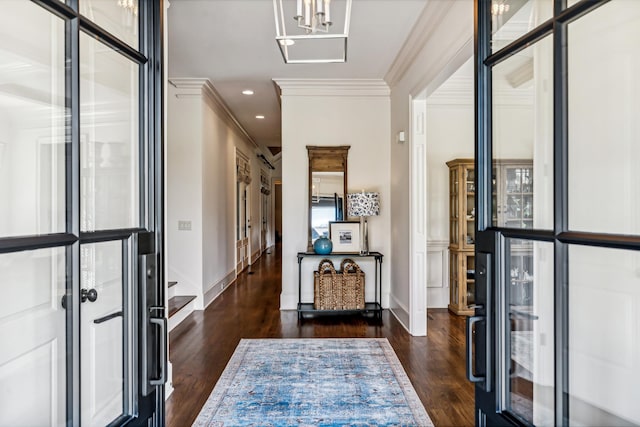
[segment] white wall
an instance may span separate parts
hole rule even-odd
[[[236,251],[236,150],[243,152],[250,160],[252,181],[249,186],[250,204],[249,216],[251,220],[250,239],[254,262],[260,247],[260,171],[263,164],[257,157],[255,147],[234,121],[207,80],[197,79],[170,79],[168,94],[168,106],[167,191],[168,207],[167,212],[168,280],[177,280],[179,284],[178,294],[197,296],[195,307],[201,309],[206,306],[230,283],[235,279]],[[178,230],[178,221],[191,221],[191,230]]]
[[[298,289],[297,252],[306,250],[308,234],[308,161],[306,145],[334,146],[339,145],[351,145],[348,156],[348,191],[370,190],[380,192],[381,211],[379,216],[369,218],[370,251],[379,251],[385,255],[382,272],[383,283],[382,298],[383,306],[388,306],[388,296],[390,285],[389,266],[395,262],[395,255],[391,254],[390,239],[391,202],[389,157],[390,145],[388,87],[382,81],[288,80],[276,80],[282,90],[282,173],[283,207],[282,286],[281,309],[288,310],[295,309],[298,301]],[[317,258],[304,262],[303,275],[303,299],[312,300],[312,271],[317,268]],[[374,278],[373,262],[362,259],[360,263],[368,278]],[[374,280],[367,279],[367,287]]]
[[[166,259],[168,266],[168,281],[175,280],[179,282],[182,290],[187,294],[196,295],[202,300],[202,188],[202,101],[197,95],[189,96],[182,94],[178,97],[178,90],[170,84],[168,88],[167,165],[167,228],[166,232],[168,249]],[[191,221],[191,231],[178,231],[178,221]]]
[[[410,99],[417,96],[437,80],[462,49],[467,46],[473,35],[473,2],[469,0],[446,2],[428,2],[425,7],[405,45],[385,78],[391,89],[391,135],[410,129]],[[410,142],[403,144],[394,144],[390,154],[391,178],[391,236],[391,250],[395,256],[391,268],[390,306],[395,315],[408,327],[409,323],[410,287],[409,261],[410,257],[409,234],[410,203],[408,190],[410,185],[410,150],[411,146]]]
[[[13,130],[7,114],[3,110],[3,114],[0,117],[0,182],[6,185],[0,185],[0,200],[8,201],[11,200],[11,190],[10,186],[5,184],[10,182],[10,170],[9,166],[13,164],[9,159],[9,141],[13,140],[12,135]],[[9,222],[9,209],[0,209],[0,231],[4,235],[8,235],[7,231],[11,229]]]

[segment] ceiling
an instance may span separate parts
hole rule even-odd
[[[428,0],[353,0],[348,45],[348,63],[332,64],[285,64],[275,40],[275,20],[272,0],[171,0],[168,12],[169,78],[208,78],[236,118],[255,142],[264,147],[279,147],[281,143],[281,120],[279,99],[273,79],[286,78],[340,79],[383,79]],[[247,96],[240,93],[247,88],[253,90],[255,95]],[[256,119],[255,115],[265,115],[264,120]]]

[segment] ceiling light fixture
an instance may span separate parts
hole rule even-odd
[[[291,46],[295,44],[295,41],[290,39],[282,39],[284,40],[279,40],[279,43],[283,46]]]
[[[252,90],[246,89],[248,90],[244,90],[243,89],[242,94],[247,95],[253,95],[254,93],[254,91]]]
[[[266,117],[263,115],[256,115],[256,117],[255,115],[256,119],[263,119]]]
[[[118,0],[117,4],[122,8],[124,8],[127,12],[131,13],[136,16],[137,16],[138,12],[138,2],[134,0]]]
[[[495,0],[492,2],[491,9],[491,14],[494,16],[498,16],[503,14],[509,11],[510,7],[510,5],[505,1],[507,0]]]
[[[346,62],[347,54],[347,46],[352,0],[273,0],[276,30],[276,41],[286,64],[303,63],[341,63]],[[329,33],[332,28],[339,32],[341,25],[343,29],[341,33]],[[295,42],[296,48],[290,48]]]

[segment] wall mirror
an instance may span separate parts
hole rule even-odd
[[[319,237],[324,236],[329,237],[329,221],[344,220],[346,212],[347,164],[347,157],[350,146],[307,146],[309,162],[309,177],[308,182],[309,193],[308,201],[309,205],[308,232],[308,251],[312,250],[313,243]]]

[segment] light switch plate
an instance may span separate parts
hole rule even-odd
[[[178,222],[178,230],[189,231],[192,229],[192,223],[191,221],[181,220],[179,221]]]

